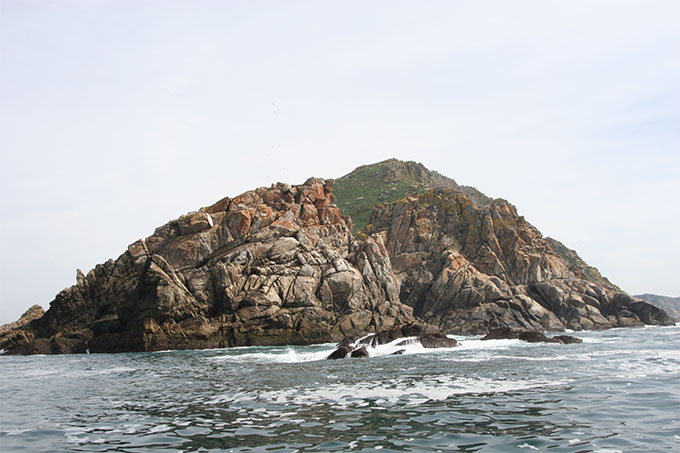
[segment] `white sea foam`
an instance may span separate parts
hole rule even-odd
[[[472,394],[502,393],[548,386],[563,385],[570,380],[504,380],[485,378],[464,378],[453,376],[434,376],[426,378],[415,379],[403,377],[388,382],[376,381],[366,381],[349,386],[333,384],[317,388],[292,388],[279,390],[229,394],[217,396],[205,403],[211,405],[250,406],[253,402],[283,405],[287,404],[314,405],[327,402],[337,406],[367,406],[370,400],[375,405],[399,403],[409,405],[416,405],[428,401],[444,400],[454,395]]]
[[[153,434],[165,432],[169,431],[173,429],[171,426],[165,424],[161,424],[156,426],[155,426],[148,430],[147,433],[149,434]]]
[[[34,430],[33,428],[30,428],[26,429],[10,429],[4,432],[7,436],[14,436],[23,434]]]
[[[488,360],[494,357],[491,353],[517,348],[531,348],[545,346],[545,344],[529,343],[515,339],[483,340],[478,337],[462,337],[457,346],[450,348],[425,348],[417,341],[417,337],[405,337],[376,347],[366,346],[370,357],[378,357],[392,355],[399,350],[403,355],[424,354],[439,354],[450,355],[445,360],[454,360],[478,362]],[[331,344],[317,346],[324,349],[307,352],[301,352],[291,347],[269,348],[255,352],[246,352],[248,347],[237,350],[223,349],[224,354],[211,357],[207,360],[240,363],[262,362],[277,363],[293,363],[325,360],[335,349],[337,345]],[[473,356],[466,354],[472,351],[478,352]],[[538,360],[555,360],[547,358]],[[487,355],[485,351],[491,352]],[[553,345],[557,347],[562,345]]]

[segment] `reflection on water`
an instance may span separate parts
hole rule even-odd
[[[324,361],[332,345],[78,356],[1,357],[0,451],[198,451],[373,451],[379,449],[386,451],[671,451],[680,449],[680,327],[585,332],[577,334],[587,340],[580,345],[528,344],[512,340],[481,343],[477,338],[457,337],[463,346],[454,349],[427,351],[413,345],[405,356],[391,356],[389,347],[374,351],[371,359]]]

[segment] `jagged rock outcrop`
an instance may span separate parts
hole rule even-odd
[[[348,221],[333,203],[332,180],[312,179],[297,187],[280,184],[247,192],[232,199],[226,198],[211,206],[183,216],[157,229],[152,236],[134,243],[119,258],[97,266],[86,275],[78,271],[76,284],[59,293],[44,316],[22,331],[23,338],[2,344],[9,353],[94,352],[137,351],[253,345],[301,344],[334,341],[361,332],[384,329],[402,323],[413,323],[412,309],[399,302],[399,287],[382,240],[378,236],[359,243],[353,239]]]
[[[44,315],[45,311],[40,305],[34,305],[27,310],[26,310],[18,320],[10,323],[5,324],[0,327],[0,336],[4,335],[13,330],[26,326],[34,320],[41,318]]]
[[[586,274],[583,266],[578,266],[558,254],[550,243],[506,201],[498,199],[482,206],[473,203],[467,195],[459,190],[438,188],[404,198],[394,203],[376,206],[366,231],[382,237],[391,258],[394,271],[401,285],[401,300],[412,308],[418,318],[447,332],[466,334],[483,334],[494,328],[504,326],[538,330],[590,329],[640,326],[644,324],[671,324],[672,320],[662,311],[651,305],[634,299],[591,270]]]
[[[16,321],[0,326],[0,346],[8,343],[17,344],[29,341],[24,332],[24,329],[28,327],[32,322],[40,318],[44,315],[45,311],[40,305],[33,305]]]

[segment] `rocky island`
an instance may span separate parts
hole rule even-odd
[[[33,354],[140,351],[258,345],[307,344],[340,340],[410,326],[428,334],[484,334],[498,328],[556,331],[673,324],[663,310],[627,295],[558,241],[544,237],[505,200],[489,198],[474,188],[463,186],[416,163],[391,160],[359,168],[336,181],[312,177],[300,185],[276,184],[268,188],[259,188],[184,215],[156,229],[152,236],[135,241],[115,260],[110,260],[85,273],[77,271],[76,284],[58,293],[45,313],[0,330],[0,348],[11,354]]]

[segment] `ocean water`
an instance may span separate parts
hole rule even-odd
[[[115,452],[180,451],[418,451],[581,452],[680,451],[680,327],[653,327],[574,333],[585,341],[582,345],[530,344],[514,340],[480,341],[478,337],[455,337],[462,345],[452,349],[428,350],[411,344],[404,355],[390,355],[397,347],[389,344],[370,351],[373,356],[367,359],[323,360],[333,349],[333,344],[298,347],[251,347],[215,350],[57,356],[0,357],[0,451],[50,452],[54,451]]]

